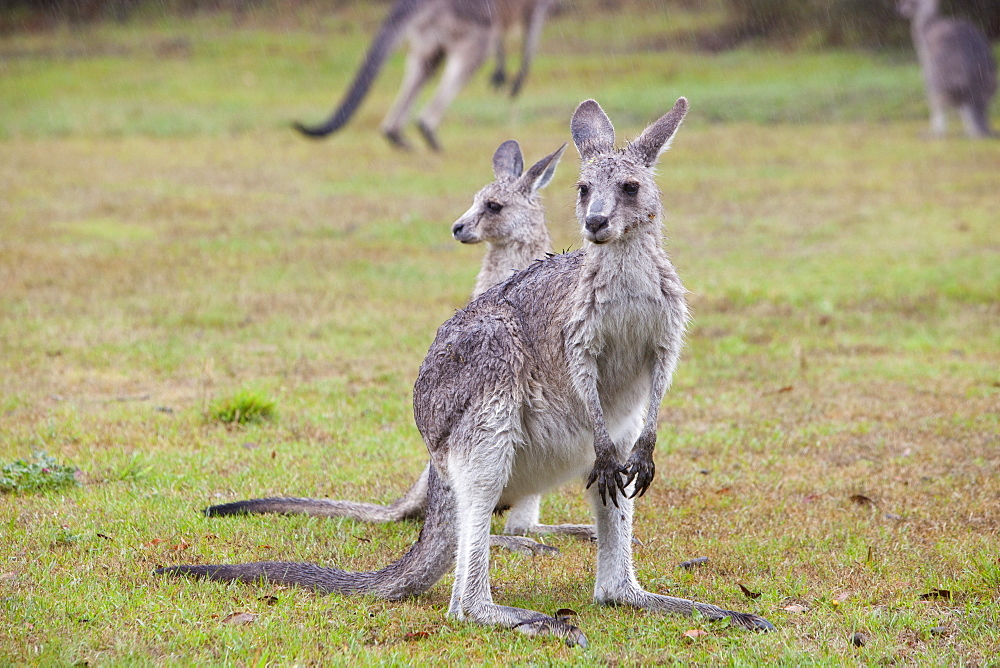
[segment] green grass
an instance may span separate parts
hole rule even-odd
[[[395,154],[375,131],[399,80],[402,59],[395,57],[351,126],[325,143],[304,142],[286,124],[321,117],[344,88],[380,11],[257,17],[238,27],[221,17],[171,18],[5,38],[0,47],[0,365],[0,462],[43,451],[80,469],[80,484],[34,494],[0,496],[0,664],[564,663],[839,664],[989,664],[1000,650],[1000,455],[1000,329],[996,175],[1000,144],[921,138],[927,118],[912,55],[748,50],[714,55],[674,49],[668,23],[698,24],[697,12],[643,20],[626,9],[600,23],[574,11],[548,25],[537,67],[521,99],[511,104],[478,77],[451,107],[441,133],[445,154]],[[656,482],[637,507],[637,570],[647,587],[764,615],[778,630],[759,636],[705,622],[592,605],[594,547],[567,539],[551,539],[564,553],[553,560],[494,553],[492,575],[496,600],[547,612],[572,607],[592,646],[584,651],[445,619],[451,576],[414,601],[392,603],[279,588],[157,579],[149,574],[160,564],[287,559],[374,570],[408,547],[419,528],[288,517],[207,519],[197,511],[219,501],[280,494],[390,501],[406,488],[427,460],[412,421],[411,386],[436,327],[467,299],[481,255],[450,240],[449,227],[491,175],[490,156],[500,141],[516,136],[531,162],[568,140],[568,117],[579,100],[593,95],[608,110],[622,137],[632,137],[683,93],[693,109],[660,168],[669,250],[689,290],[696,321],[661,417]],[[257,387],[280,408],[280,419],[232,428],[204,417],[213,400]],[[556,247],[577,246],[572,147],[545,194]],[[589,514],[577,488],[545,497],[544,521],[584,521]],[[222,623],[234,611],[260,614],[248,626]],[[676,564],[699,555],[710,562],[688,572]],[[849,644],[855,630],[870,637],[862,649]],[[935,588],[953,597],[920,599]],[[860,493],[877,505],[851,503]]]
[[[75,485],[77,482],[74,476],[75,469],[69,466],[61,465],[51,456],[44,453],[35,452],[31,461],[19,459],[0,466],[0,494],[19,494],[40,492]]]
[[[257,423],[274,419],[276,415],[276,402],[259,391],[250,389],[241,389],[232,395],[216,400],[209,408],[209,413],[212,418],[226,424],[244,425]]]

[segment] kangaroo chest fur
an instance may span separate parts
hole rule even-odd
[[[541,261],[484,294],[442,326],[420,372],[414,394],[415,416],[438,468],[448,477],[449,462],[458,457],[466,466],[477,459],[476,448],[507,448],[505,456],[488,460],[502,462],[507,484],[500,503],[512,502],[587,473],[594,463],[594,428],[579,388],[589,374],[594,374],[608,432],[623,454],[636,442],[649,406],[655,352],[665,349],[678,357],[686,323],[684,291],[663,250],[657,249],[654,262],[638,261],[622,252],[616,257],[603,248],[593,248]]]

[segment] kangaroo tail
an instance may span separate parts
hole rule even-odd
[[[205,515],[209,517],[255,514],[302,514],[311,516],[344,517],[371,523],[384,523],[423,518],[427,505],[428,477],[429,465],[403,497],[388,505],[339,500],[300,498],[267,498],[246,500],[212,506],[204,510]]]
[[[260,562],[238,565],[185,565],[157,569],[154,574],[179,575],[222,581],[257,582],[262,581],[285,585],[295,585],[313,589],[321,593],[368,594],[391,600],[397,600],[417,595],[427,590],[453,567],[456,547],[456,532],[454,523],[455,503],[452,491],[440,478],[432,466],[428,478],[428,501],[427,516],[417,542],[399,559],[381,570],[373,572],[352,572],[305,563],[275,562]]]
[[[293,123],[294,127],[306,136],[319,139],[325,137],[339,129],[350,119],[367,93],[389,55],[398,43],[408,21],[418,7],[424,4],[426,0],[396,0],[389,15],[380,28],[367,52],[351,86],[338,107],[324,123],[314,126],[308,126],[298,122]]]

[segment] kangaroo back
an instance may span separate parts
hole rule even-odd
[[[427,4],[428,0],[396,0],[389,15],[382,24],[366,55],[347,93],[338,107],[324,123],[316,126],[309,126],[296,122],[292,125],[306,136],[314,138],[323,138],[336,131],[348,122],[366,95],[386,60],[398,43],[410,19],[421,6]]]

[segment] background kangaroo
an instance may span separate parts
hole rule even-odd
[[[946,128],[946,107],[950,106],[959,109],[967,134],[971,137],[990,136],[989,104],[997,88],[996,66],[990,45],[984,34],[966,20],[942,17],[938,13],[938,0],[900,0],[897,4],[898,13],[911,20],[911,32],[922,70],[930,112],[930,131],[935,136],[944,135]]]
[[[471,244],[485,242],[487,247],[472,295],[473,300],[491,287],[551,252],[551,241],[545,221],[545,212],[539,193],[552,179],[565,146],[545,157],[523,174],[523,157],[517,141],[509,140],[500,145],[493,157],[495,181],[482,188],[474,197],[473,205],[452,226],[452,235],[462,243]],[[300,498],[269,498],[240,501],[208,507],[204,512],[209,516],[274,513],[337,517],[348,517],[365,522],[388,522],[423,518],[426,509],[428,466],[404,496],[388,505],[340,500]],[[503,536],[491,536],[491,544],[524,553],[559,552],[554,548],[518,538],[527,534],[569,534],[589,539],[594,537],[593,526],[572,524],[542,525],[539,520],[540,495],[530,495],[514,504],[508,512]]]
[[[652,171],[662,151],[668,147],[688,108],[686,99],[680,98],[672,109],[622,149],[615,150],[613,125],[594,100],[583,101],[572,117],[571,131],[582,160],[576,211],[586,242],[584,250],[543,259],[479,297],[441,326],[422,365],[414,389],[414,416],[431,456],[426,519],[418,540],[400,559],[378,572],[356,573],[308,564],[269,562],[239,565],[177,566],[156,571],[230,581],[268,581],[306,586],[325,592],[366,593],[396,599],[424,592],[454,565],[456,571],[448,614],[459,619],[511,628],[529,635],[551,634],[564,637],[569,644],[587,645],[583,632],[562,618],[494,603],[489,582],[489,528],[492,511],[571,479],[585,477],[596,522],[598,551],[594,595],[598,603],[686,614],[696,610],[712,620],[726,617],[746,628],[768,630],[774,627],[762,617],[644,591],[637,581],[632,558],[632,497],[643,494],[653,480],[657,412],[678,360],[688,319],[684,289],[662,246],[662,206]]]
[[[304,135],[317,138],[325,137],[342,127],[353,115],[389,55],[403,36],[407,37],[410,45],[403,81],[395,103],[382,122],[381,131],[394,146],[410,148],[401,131],[418,94],[444,60],[445,66],[438,87],[417,121],[417,127],[432,150],[441,149],[436,133],[446,109],[491,52],[497,52],[498,62],[492,80],[495,85],[502,85],[506,77],[502,39],[504,32],[520,20],[524,28],[523,48],[520,69],[511,88],[512,96],[519,92],[527,76],[545,19],[554,0],[397,0],[375,37],[351,86],[339,106],[323,124],[317,126],[295,125]]]

